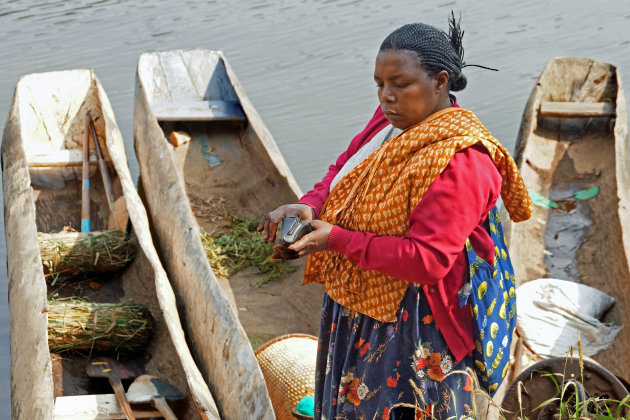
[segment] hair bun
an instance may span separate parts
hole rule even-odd
[[[464,75],[464,74],[460,72],[451,82],[450,85],[450,90],[455,92],[463,90],[467,85],[467,79]]]

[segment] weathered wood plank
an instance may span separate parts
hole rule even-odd
[[[47,313],[46,288],[37,237],[35,206],[31,190],[29,173],[21,140],[21,116],[17,105],[21,98],[17,91],[4,129],[2,145],[2,172],[7,260],[10,319],[11,381],[11,410],[13,419],[52,419],[53,388],[52,363],[47,342]]]
[[[67,150],[59,150],[53,153],[40,155],[36,154],[27,155],[28,167],[41,167],[64,166],[78,166],[82,165],[82,155],[83,151],[78,149],[69,149]],[[90,153],[90,157],[89,159],[90,163],[95,163],[98,162],[94,153]]]
[[[172,100],[159,57],[157,54],[144,54],[139,58],[138,71],[138,77],[145,81],[147,96],[153,101],[170,101]]]
[[[613,117],[616,115],[615,104],[610,102],[595,102],[591,103],[583,102],[562,102],[542,101],[540,108],[540,115],[546,117],[578,118],[595,117]]]
[[[84,419],[98,420],[125,419],[126,417],[122,408],[118,403],[115,394],[97,394],[93,395],[67,396],[57,397],[55,401],[54,414],[54,420],[75,420]],[[136,418],[144,418],[161,417],[161,414],[155,410],[135,410],[134,408],[133,413]]]
[[[185,101],[163,102],[155,102],[151,103],[152,110],[156,118],[161,121],[203,121],[218,120],[245,121],[245,115],[237,102],[214,100],[212,101]]]
[[[196,50],[182,52],[182,57],[197,91],[205,100],[219,100],[239,102],[239,99],[231,83],[232,81],[227,74],[225,65],[219,53],[212,52],[210,54],[206,51]]]
[[[172,101],[200,100],[203,96],[198,93],[190,77],[186,66],[179,52],[175,51],[160,53],[159,58]]]

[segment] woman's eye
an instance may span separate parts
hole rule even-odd
[[[395,88],[396,87],[400,89],[404,88],[408,86],[408,83],[397,83],[399,84],[395,84]]]

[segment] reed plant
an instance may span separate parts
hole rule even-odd
[[[578,420],[589,419],[604,420],[621,419],[630,420],[630,394],[625,396],[621,401],[608,397],[594,397],[590,396],[584,386],[584,357],[580,340],[578,338],[578,350],[579,378],[567,377],[567,365],[573,357],[573,347],[566,358],[563,372],[548,372],[542,371],[538,372],[541,376],[550,379],[556,391],[555,395],[539,404],[533,411],[546,408],[548,413],[558,420]],[[531,420],[523,411],[522,402],[522,394],[528,392],[523,383],[517,383],[519,407],[519,413],[514,413],[509,417],[521,420]]]
[[[134,258],[137,248],[137,242],[135,236],[119,230],[108,230],[89,233],[70,231],[65,231],[57,233],[38,233],[39,245],[45,276],[69,276],[93,272],[107,272],[121,270]]]
[[[588,394],[588,390],[584,386],[584,358],[580,340],[578,340],[579,379],[567,374],[567,365],[573,357],[573,349],[567,354],[563,372],[556,372],[536,371],[540,376],[546,378],[553,384],[556,394],[538,404],[531,412],[535,412],[542,409],[547,412],[539,411],[537,417],[529,417],[530,413],[524,411],[522,395],[530,395],[535,396],[535,390],[527,390],[524,383],[520,381],[516,384],[517,390],[518,412],[514,413],[508,412],[497,405],[490,397],[477,387],[473,392],[488,399],[491,405],[497,408],[501,419],[530,420],[537,418],[547,418],[556,420],[583,420],[587,419],[606,420],[616,420],[621,419],[630,420],[630,394],[619,400],[607,396],[601,397],[593,397]]]
[[[145,305],[131,301],[119,303],[92,303],[76,297],[53,299],[48,302],[48,343],[51,352],[56,353],[71,351],[113,351],[117,353],[131,355],[141,352],[148,344],[152,330],[152,321],[149,310]]]

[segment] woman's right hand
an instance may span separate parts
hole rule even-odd
[[[309,206],[305,204],[288,204],[279,207],[264,216],[257,228],[258,232],[264,231],[263,239],[271,243],[275,242],[277,229],[283,218],[291,216],[297,217],[302,220],[310,221],[316,218],[315,211]]]

